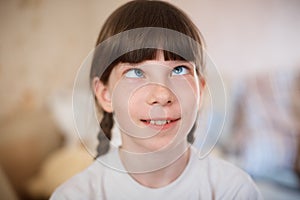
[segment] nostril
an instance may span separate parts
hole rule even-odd
[[[172,100],[166,100],[168,101],[160,100],[154,100],[156,101],[151,101],[150,104],[153,105],[158,105],[156,104],[163,105],[167,105],[172,104]]]
[[[158,104],[163,106],[172,104],[174,99],[173,93],[167,88],[163,86],[159,85],[155,85],[154,87],[148,89],[149,93],[147,95],[147,100],[148,104],[152,105],[156,105]]]
[[[153,101],[152,104],[158,104],[158,101]]]

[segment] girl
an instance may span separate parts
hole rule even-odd
[[[101,30],[94,53],[90,74],[92,88],[97,102],[103,111],[103,118],[100,124],[102,130],[98,137],[100,141],[97,159],[91,166],[62,185],[53,194],[51,199],[176,199],[261,199],[261,197],[252,181],[244,172],[225,162],[214,158],[207,157],[202,159],[198,158],[196,149],[192,146],[194,129],[205,85],[204,66],[203,40],[199,31],[183,11],[166,2],[141,0],[129,2],[117,9],[107,20]],[[114,123],[121,133],[122,145],[114,148],[107,139],[111,139],[111,130]]]

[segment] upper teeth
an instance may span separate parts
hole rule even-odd
[[[170,123],[171,120],[150,120],[150,124],[155,125],[164,125]]]

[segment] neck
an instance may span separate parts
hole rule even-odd
[[[152,172],[144,173],[134,173],[130,174],[134,179],[142,185],[147,186],[145,187],[156,188],[163,187],[169,184],[177,179],[182,173],[187,165],[188,164],[190,151],[188,149],[181,157],[174,162],[168,166],[164,168]]]
[[[152,188],[157,188],[165,186],[169,184],[178,178],[182,173],[186,167],[189,161],[190,149],[187,142],[182,143],[178,145],[172,149],[165,151],[157,153],[151,154],[133,154],[120,150],[120,156],[125,168],[129,173],[132,178],[142,185]]]

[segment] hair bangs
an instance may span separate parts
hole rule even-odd
[[[154,60],[158,57],[157,56],[158,51],[162,51],[164,56],[164,60],[167,61],[172,60],[176,60],[191,61],[193,60],[186,59],[179,55],[173,52],[167,51],[168,50],[158,49],[149,48],[145,49],[140,49],[129,52],[119,57],[114,63],[114,64],[123,63],[140,63],[144,61],[150,60]]]

